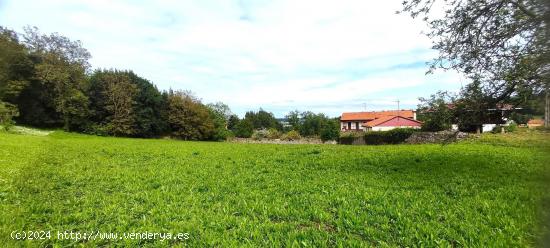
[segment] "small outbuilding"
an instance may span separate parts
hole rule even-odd
[[[527,126],[530,128],[539,127],[544,125],[544,120],[540,119],[532,119],[527,122]]]

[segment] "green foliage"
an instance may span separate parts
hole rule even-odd
[[[230,115],[228,120],[227,123],[227,128],[230,130],[235,131],[240,121],[239,117],[237,115],[233,114],[231,115]]]
[[[357,144],[364,145],[365,143],[365,137],[364,139],[365,133],[362,131],[347,131],[343,132],[340,132],[340,137],[339,135],[338,142],[339,144],[348,145]]]
[[[83,133],[100,136],[109,136],[109,131],[107,127],[105,125],[101,124],[93,123],[89,123],[85,128],[83,131]]]
[[[397,128],[387,131],[373,131],[365,133],[364,138],[366,144],[374,145],[389,144],[397,144],[402,143],[408,138],[412,135],[412,133],[416,131],[415,129],[407,128]]]
[[[127,75],[114,72],[115,73],[108,73],[104,78],[105,82],[104,83],[105,87],[102,93],[105,97],[105,109],[107,113],[105,125],[109,133],[116,136],[131,136],[136,133],[136,117],[134,109],[136,103],[135,98],[139,90],[136,85],[132,83]]]
[[[459,112],[460,118],[467,122],[459,124],[465,129],[479,129],[479,121],[487,117],[484,112],[477,111],[476,107],[487,109],[486,107],[493,108],[495,104],[504,103],[531,105],[539,105],[543,102],[548,103],[544,106],[546,119],[550,119],[550,74],[548,68],[550,53],[550,45],[548,41],[550,37],[550,11],[546,0],[511,1],[507,0],[463,1],[440,1],[434,5],[435,0],[405,0],[403,4],[403,11],[407,12],[414,18],[419,17],[427,23],[430,29],[426,34],[433,42],[433,48],[439,50],[439,55],[431,64],[429,73],[438,68],[455,70],[473,81],[465,87],[473,86],[482,89],[484,97],[480,101]],[[540,96],[545,96],[546,101],[538,100],[539,104],[532,104]],[[436,10],[432,14],[432,5]],[[473,98],[479,100],[477,96]]]
[[[502,133],[502,128],[507,133],[516,131],[518,129],[518,125],[515,123],[511,123],[505,126],[499,125],[494,127],[491,133],[495,134]]]
[[[503,132],[502,131],[503,127],[499,125],[495,126],[491,131],[491,133],[495,134]]]
[[[137,86],[137,93],[134,97],[134,107],[132,111],[135,113],[135,131],[133,136],[142,137],[157,137],[168,132],[168,127],[166,113],[167,100],[159,91],[156,86],[146,79],[138,76],[133,71],[123,72],[128,75],[130,82]]]
[[[281,139],[291,141],[300,140],[301,138],[301,136],[298,131],[294,130],[290,130],[292,131],[289,131],[283,135],[282,135]]]
[[[79,41],[73,41],[57,33],[49,34],[41,34],[36,27],[26,27],[21,42],[16,33],[0,26],[0,101],[15,106],[19,111],[19,116],[14,115],[8,119],[6,113],[4,117],[6,127],[14,116],[18,123],[41,127],[62,127],[66,130],[84,132],[92,134],[137,137],[157,137],[169,134],[182,139],[223,140],[230,134],[229,127],[234,130],[239,122],[238,117],[232,115],[228,106],[220,102],[205,106],[194,97],[183,97],[188,100],[175,100],[177,93],[160,92],[150,81],[137,75],[131,71],[107,70],[97,70],[89,75],[89,53]],[[261,110],[252,119],[259,125],[280,128],[280,124],[273,120],[272,114]]]
[[[514,121],[515,123],[522,124],[527,124],[528,121],[533,118],[533,115],[531,114],[524,114],[516,112],[514,112],[510,115],[510,119]]]
[[[168,112],[168,122],[170,126],[172,136],[180,139],[189,140],[205,140],[212,139],[216,133],[214,122],[210,117],[210,112],[208,108],[188,92],[178,91],[174,92],[170,92],[168,98],[169,109]]]
[[[453,118],[453,113],[451,109],[449,109],[448,104],[454,101],[447,92],[440,91],[435,94],[431,95],[430,98],[421,98],[419,99],[421,103],[418,107],[418,119],[423,122],[422,125],[422,130],[425,131],[435,132],[440,131],[447,130],[451,129]]]
[[[550,197],[547,172],[550,168],[550,136],[536,132],[526,134],[484,135],[480,138],[443,146],[437,145],[361,146],[242,144],[223,142],[191,142],[100,137],[55,132],[47,136],[35,136],[0,133],[0,157],[2,161],[0,187],[0,241],[4,247],[74,247],[75,240],[13,240],[9,233],[22,227],[29,230],[42,230],[47,222],[47,230],[98,230],[102,232],[188,232],[191,238],[185,241],[135,240],[81,240],[79,244],[92,247],[152,247],[175,246],[208,247],[214,244],[223,247],[253,246],[286,247],[306,245],[310,247],[359,247],[371,244],[393,247],[412,247],[422,244],[428,247],[453,246],[476,247],[534,247],[542,233],[540,224],[541,216],[549,216],[550,210],[541,203]]]
[[[299,131],[301,128],[301,115],[299,111],[298,110],[294,110],[294,111],[289,112],[285,117],[292,130],[294,130]]]
[[[79,41],[73,41],[56,33],[48,35],[39,33],[38,28],[25,28],[24,41],[29,51],[34,63],[34,77],[39,83],[35,86],[39,86],[40,90],[44,92],[47,97],[47,101],[58,115],[65,130],[71,130],[71,118],[83,119],[88,110],[88,98],[82,93],[86,80],[86,72],[89,67],[88,61],[90,57],[89,52],[83,47]]]
[[[340,135],[340,123],[339,118],[335,118],[333,119],[328,119],[323,122],[320,132],[320,137],[323,142],[332,140],[337,141]]]
[[[319,135],[321,131],[322,126],[326,123],[323,123],[328,119],[324,114],[320,114],[318,115],[312,112],[308,111],[301,113],[300,135],[305,136],[310,136]]]
[[[271,112],[268,112],[260,108],[261,109],[257,112],[253,111],[249,111],[245,113],[245,118],[243,118],[251,123],[252,123],[254,129],[262,129],[275,128],[278,130],[282,130],[282,125],[277,120]]]
[[[267,138],[267,131],[263,130],[254,130],[254,131],[251,137],[254,140],[262,140]]]
[[[13,120],[14,116],[15,117],[19,114],[16,106],[12,104],[7,103],[0,101],[0,128],[5,129],[3,130],[9,131],[11,128],[15,123]]]
[[[517,130],[518,129],[518,125],[515,123],[513,122],[508,125],[504,127],[506,132],[513,132]]]
[[[239,121],[235,128],[234,132],[236,136],[236,137],[245,138],[250,138],[252,135],[254,131],[254,127],[251,121],[247,119],[242,119],[244,120]]]
[[[228,129],[228,122],[232,115],[231,111],[227,105],[221,102],[213,104],[208,104],[207,107],[210,112],[210,117],[214,124],[214,133],[212,139],[215,140],[226,140],[230,134],[230,132]]]
[[[235,139],[236,136],[234,132],[230,130],[226,130],[225,139],[226,141],[230,141]]]
[[[167,95],[162,95],[152,83],[130,71],[104,70],[96,70],[90,77],[87,94],[89,94],[91,114],[89,120],[95,124],[110,127],[114,126],[119,127],[116,135],[122,136],[143,137],[157,137],[168,132],[167,113]],[[113,129],[109,133],[114,136]]]
[[[19,43],[19,39],[17,35],[14,31],[0,27],[0,101],[15,103],[22,90],[26,87],[33,76],[33,66],[32,62],[27,55],[27,49],[23,45]]]
[[[331,119],[322,113],[316,114],[310,111],[306,111],[301,113],[297,110],[289,112],[285,117],[289,124],[291,129],[299,132],[301,136],[308,137],[320,137],[324,141],[333,140],[337,140],[339,135],[339,119]]]
[[[281,136],[282,135],[280,131],[274,128],[271,128],[267,130],[266,138],[271,139],[279,139]]]

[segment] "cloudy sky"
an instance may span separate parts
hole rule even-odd
[[[425,75],[426,65],[437,53],[430,49],[430,42],[422,33],[424,24],[405,15],[394,14],[400,7],[400,0],[388,1],[341,0],[328,1],[318,0],[240,0],[162,1],[52,0],[48,1],[12,0],[0,0],[0,25],[19,31],[26,25],[36,26],[46,33],[57,32],[75,40],[81,40],[92,55],[91,63],[94,68],[108,68],[129,69],[152,81],[161,89],[182,89],[191,90],[206,103],[221,101],[229,105],[234,112],[242,116],[246,110],[262,108],[273,112],[279,117],[292,110],[310,110],[336,116],[345,111],[396,109],[396,100],[400,100],[402,108],[416,107],[418,97],[426,96],[438,90],[457,90],[466,80],[453,72],[438,72],[433,75]]]

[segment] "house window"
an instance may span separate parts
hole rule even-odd
[[[351,122],[348,122],[348,130],[351,129]]]
[[[354,123],[357,125],[355,125],[357,130],[359,130],[359,122]]]

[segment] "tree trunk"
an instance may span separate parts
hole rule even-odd
[[[64,131],[67,131],[68,133],[69,129],[69,119],[66,113],[64,117],[63,116],[64,122],[64,128],[63,126]]]
[[[545,91],[545,110],[544,121],[544,125],[547,129],[548,128],[550,127],[550,95],[549,88],[550,88],[547,84]]]

